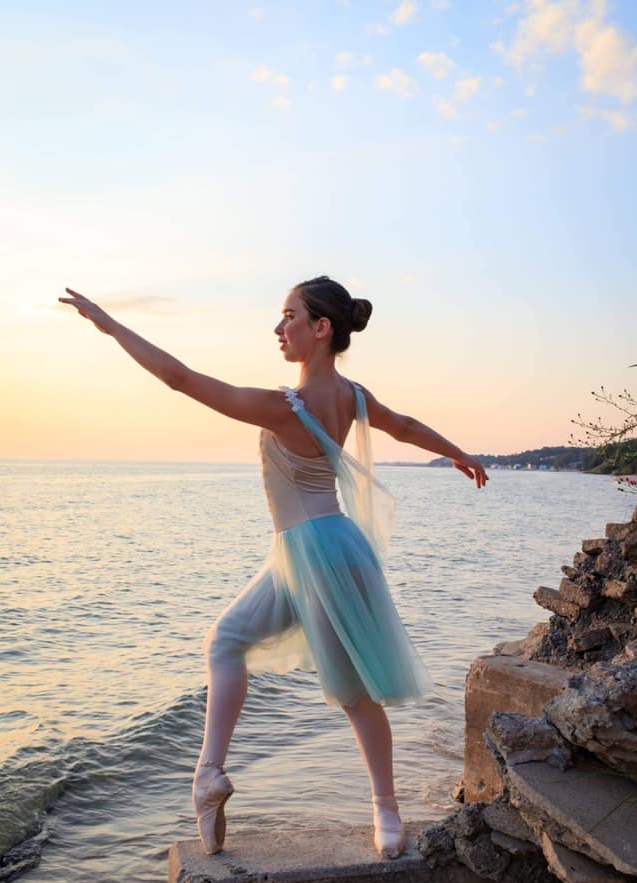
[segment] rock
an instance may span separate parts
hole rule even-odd
[[[550,628],[549,623],[537,623],[528,634],[526,638],[520,640],[500,643],[493,650],[494,655],[516,656],[520,656],[530,659],[539,651],[545,638],[549,632]]]
[[[540,586],[536,591],[533,596],[539,606],[568,619],[575,619],[579,616],[580,608],[578,605],[564,599],[557,590]]]
[[[637,603],[637,580],[632,579],[629,581],[614,579],[609,579],[604,582],[602,591],[604,596],[620,601],[628,605],[633,606]]]
[[[490,834],[483,834],[472,840],[459,839],[455,843],[457,858],[472,871],[480,877],[496,881],[501,881],[510,862],[510,855],[498,849],[491,839]]]
[[[591,583],[575,582],[567,578],[565,578],[560,581],[559,593],[561,597],[583,609],[588,609],[593,607],[599,603],[599,591],[596,591]]]
[[[606,539],[603,538],[599,539],[594,539],[584,540],[582,543],[582,552],[588,555],[599,555],[606,548],[607,544]]]
[[[418,834],[416,842],[416,847],[430,869],[447,865],[456,858],[453,838],[445,825],[441,824],[429,827]]]
[[[529,718],[517,713],[507,712],[494,712],[488,722],[485,737],[488,746],[495,756],[504,759],[508,767],[515,764],[541,760],[564,770],[571,763],[571,751],[558,729],[543,717]]]
[[[579,571],[588,571],[592,567],[594,560],[593,555],[585,552],[578,552],[574,555],[573,562],[573,567]]]
[[[629,561],[637,561],[637,524],[632,523],[629,527],[626,536],[620,544],[621,553],[624,558]]]
[[[632,660],[637,658],[637,639],[634,639],[625,645],[624,650],[627,659]]]
[[[498,832],[520,841],[528,841],[537,845],[537,838],[520,814],[507,800],[499,799],[486,805],[483,811],[483,817],[486,823],[493,832]]]
[[[631,527],[631,523],[608,523],[605,530],[606,538],[612,540],[621,541],[625,540],[629,533]]]
[[[612,541],[608,541],[605,550],[598,555],[593,566],[593,571],[602,577],[609,578],[621,577],[624,565],[619,544]]]
[[[608,627],[597,628],[589,629],[578,634],[573,634],[569,639],[569,647],[577,652],[584,652],[592,649],[601,647],[604,643],[613,638],[611,631]]]
[[[564,883],[621,883],[628,882],[630,878],[618,873],[607,866],[602,866],[580,854],[570,850],[560,844],[553,841],[546,832],[542,836],[542,850],[551,871]]]
[[[637,781],[637,660],[631,660],[623,665],[601,663],[593,669],[570,679],[568,687],[547,704],[545,711],[548,718],[570,742],[591,752],[609,766]]]
[[[564,771],[560,771],[542,762],[511,765],[508,770],[511,801],[539,838],[545,831],[553,840],[602,864],[609,864],[622,873],[637,876],[637,839],[635,835],[635,806],[637,802],[637,785],[628,779],[610,771],[603,765],[593,760],[585,760]]]
[[[498,831],[492,831],[490,835],[492,843],[497,847],[515,856],[520,855],[534,854],[537,848],[533,843],[513,837]]]

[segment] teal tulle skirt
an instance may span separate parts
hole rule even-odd
[[[275,535],[270,556],[263,569],[242,591],[211,630],[206,643],[214,665],[246,665],[250,672],[268,671],[317,670],[326,701],[350,706],[367,694],[375,701],[387,705],[417,702],[432,689],[432,682],[396,611],[378,557],[359,527],[346,515],[330,515],[305,521]]]

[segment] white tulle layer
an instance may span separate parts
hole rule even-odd
[[[294,669],[317,670],[326,701],[349,705],[367,693],[375,701],[387,705],[419,701],[431,688],[431,681],[407,634],[394,606],[378,559],[369,542],[354,522],[343,514],[312,519],[275,535],[270,557],[264,568],[228,608],[209,636],[212,658],[218,665],[243,664],[244,655],[249,671],[286,672]]]

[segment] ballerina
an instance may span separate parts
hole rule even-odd
[[[265,671],[316,670],[326,701],[339,704],[351,723],[371,784],[375,847],[381,858],[397,858],[405,848],[405,833],[394,791],[391,729],[383,706],[421,700],[432,684],[393,605],[380,560],[388,538],[392,499],[374,477],[368,427],[380,429],[394,438],[451,459],[453,465],[482,488],[489,479],[479,461],[415,418],[399,414],[377,400],[371,392],[336,371],[336,356],[348,349],[351,333],[364,330],[373,309],[369,300],[352,298],[344,287],[324,275],[297,285],[287,294],[275,333],[285,360],[301,365],[297,389],[240,388],[195,371],[124,326],[83,295],[68,288],[60,301],[73,307],[101,331],[113,337],[131,357],[168,386],[229,417],[261,427],[260,448],[264,483],[275,530],[271,552],[262,569],[222,614],[206,637],[208,688],[203,743],[193,783],[193,803],[204,850],[212,855],[223,848],[225,836],[225,804],[235,790],[224,768],[232,736],[247,693],[248,672]],[[357,458],[351,457],[342,448],[353,423],[357,434]],[[342,512],[336,493],[337,480],[346,511]]]

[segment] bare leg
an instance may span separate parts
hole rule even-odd
[[[382,858],[394,858],[400,856],[405,844],[405,834],[398,812],[398,805],[394,795],[392,737],[390,725],[383,708],[366,695],[354,705],[342,707],[354,730],[360,751],[366,764],[372,789],[376,848]]]
[[[353,728],[361,754],[366,764],[373,796],[394,795],[392,744],[392,735],[388,719],[382,706],[372,700],[368,695],[351,706],[342,706]]]
[[[230,742],[247,693],[247,674],[245,664],[237,664],[225,666],[213,666],[209,661],[208,670],[208,689],[204,737],[198,764],[213,764],[222,768],[225,762]]]

